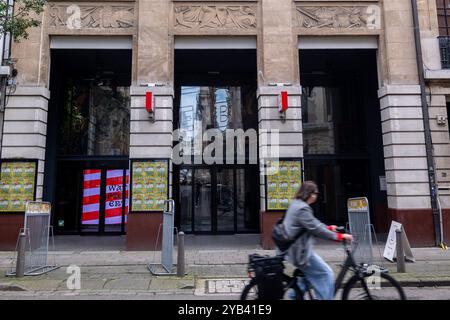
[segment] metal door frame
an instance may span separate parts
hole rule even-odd
[[[83,191],[80,192],[79,206],[80,218],[78,222],[78,231],[80,235],[125,235],[125,216],[126,194],[126,172],[127,168],[120,168],[112,166],[93,166],[92,169],[95,170],[100,170],[101,173],[100,188],[99,219],[98,230],[97,232],[87,232],[82,230],[82,209],[83,205],[82,202],[83,195]],[[122,170],[123,173],[122,178],[123,179],[122,184],[122,221],[120,231],[105,231],[106,207],[106,195],[107,173],[110,170]],[[80,176],[82,182],[84,178],[83,175],[83,171],[88,169],[83,167]]]
[[[72,157],[63,157],[58,160],[58,174],[62,174],[63,172],[62,168],[75,170],[79,171],[77,175],[80,182],[80,186],[73,191],[77,193],[77,201],[76,203],[78,219],[77,219],[75,232],[71,231],[67,232],[57,230],[56,234],[76,234],[86,236],[93,235],[97,236],[102,235],[126,235],[125,224],[126,185],[126,170],[129,170],[129,161],[128,157],[110,157],[106,156],[90,157],[84,157],[74,156]],[[89,169],[94,169],[101,170],[100,193],[100,202],[99,227],[97,232],[83,232],[81,223],[83,194],[83,183],[84,179],[83,175],[83,171]],[[114,231],[108,232],[104,231],[105,227],[105,214],[106,190],[106,184],[107,170],[123,170],[123,181],[122,188],[123,200],[124,202],[122,206],[122,225],[119,231]],[[56,215],[53,215],[52,220],[54,225],[56,225]],[[58,206],[53,206],[51,210],[56,210]],[[58,187],[56,182],[54,187]]]
[[[173,176],[179,175],[180,170],[186,169],[188,170],[192,170],[191,193],[191,208],[192,212],[191,231],[187,231],[187,233],[200,234],[234,234],[238,233],[237,218],[237,194],[236,171],[238,169],[245,169],[246,165],[233,165],[183,165],[177,166]],[[229,231],[218,231],[217,204],[217,175],[218,169],[232,170],[233,180],[233,221],[233,230]],[[195,174],[196,170],[209,170],[211,177],[211,204],[210,208],[211,212],[211,229],[208,231],[196,231],[195,224],[195,184],[196,178]],[[179,187],[178,185],[174,194],[176,201],[177,213],[178,211],[181,219],[181,212],[180,208],[181,202],[179,192]],[[179,185],[179,181],[175,180],[175,184]]]

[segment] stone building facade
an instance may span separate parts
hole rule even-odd
[[[371,199],[370,194],[360,194],[373,202],[371,217],[378,233],[388,232],[391,220],[402,222],[412,245],[429,246],[435,245],[435,234],[432,216],[421,99],[410,0],[387,1],[359,0],[355,1],[299,0],[195,0],[144,0],[128,1],[111,0],[107,1],[49,1],[41,18],[41,26],[30,30],[29,39],[13,44],[12,57],[16,59],[17,84],[2,115],[3,119],[1,159],[38,159],[36,199],[57,201],[46,188],[58,188],[55,177],[58,173],[48,174],[52,169],[49,163],[49,137],[57,133],[49,131],[51,114],[49,106],[55,93],[51,89],[52,76],[60,71],[52,70],[52,50],[123,49],[131,50],[130,80],[129,151],[125,159],[171,159],[177,99],[177,50],[190,49],[197,50],[240,48],[255,50],[255,74],[258,130],[277,129],[280,133],[280,157],[284,159],[299,159],[307,161],[306,143],[314,155],[304,169],[306,177],[317,178],[330,170],[318,188],[345,196],[336,182],[336,175],[347,175],[338,165],[320,167],[321,153],[336,154],[329,141],[337,141],[331,121],[305,123],[305,104],[310,98],[321,94],[318,86],[306,84],[304,78],[314,84],[316,72],[310,69],[303,78],[302,51],[313,50],[305,53],[305,70],[321,59],[321,53],[336,64],[330,70],[339,77],[352,67],[362,51],[373,51],[373,59],[361,64],[374,66],[363,77],[375,77],[375,85],[366,84],[370,93],[376,97],[375,106],[368,103],[370,110],[378,117],[365,119],[380,131],[372,138],[379,141],[377,166],[370,164],[372,152],[367,159],[368,187],[378,200]],[[434,155],[443,217],[444,237],[450,242],[450,145],[447,106],[450,95],[450,73],[441,63],[437,4],[435,0],[418,1],[420,27]],[[127,242],[130,249],[147,248],[154,243],[163,212],[152,213],[132,212],[127,217]],[[264,247],[271,245],[267,237],[270,227],[282,213],[266,210],[266,180],[261,176],[259,183],[258,225],[255,230],[261,234]],[[23,221],[23,213],[0,214],[1,241],[5,244],[15,242],[17,231]],[[169,197],[174,198],[179,183],[179,174],[170,162]],[[278,108],[280,91],[288,92],[289,104],[285,121],[280,119]],[[154,98],[155,122],[150,121],[146,109],[146,94],[150,90]],[[321,138],[306,138],[306,130],[316,130]],[[338,101],[323,92],[323,98],[313,101]],[[266,147],[264,139],[259,139],[260,155]],[[308,175],[308,168],[318,170],[314,175]],[[351,103],[340,96],[342,106]],[[336,156],[333,163],[340,163],[342,156]],[[343,60],[337,60],[341,51],[345,53]],[[346,111],[340,116],[346,118],[352,111]],[[314,92],[308,97],[305,93],[307,88]],[[223,61],[211,58],[220,66]],[[370,138],[364,149],[370,149]],[[368,96],[361,93],[362,102]],[[337,203],[333,210],[341,209]]]

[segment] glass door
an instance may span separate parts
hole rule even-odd
[[[121,233],[125,232],[126,219],[128,211],[129,170],[119,169],[107,170],[109,169],[85,169],[83,172],[83,189],[82,210],[80,228],[82,233]]]
[[[316,182],[320,192],[318,200],[313,206],[315,214],[320,220],[328,224],[334,224],[341,225],[347,221],[347,199],[354,197],[370,197],[368,162],[366,160],[344,159],[337,159],[319,160],[305,160],[305,170],[306,180],[312,180]]]
[[[258,166],[242,168],[221,166],[181,168],[176,173],[179,177],[179,183],[176,190],[177,198],[179,226],[184,232],[201,233],[218,233],[257,232],[259,223],[259,180],[254,178],[258,173]]]
[[[122,226],[125,225],[128,212],[128,188],[129,170],[126,170],[126,174],[124,178],[124,170],[121,169],[117,170],[107,170],[105,191],[106,195],[105,204],[105,232],[122,232]],[[128,182],[124,183],[125,179]]]
[[[235,232],[235,197],[234,174],[234,170],[232,169],[217,168],[216,174],[215,193],[215,202],[216,210],[213,210],[215,214],[213,218],[215,218],[214,224],[218,232]]]
[[[212,232],[212,192],[211,169],[197,169],[193,172],[195,173],[194,184],[194,232]]]
[[[179,200],[180,204],[179,208],[180,216],[180,226],[183,231],[188,232],[193,232],[193,183],[193,169],[180,169],[179,176]]]

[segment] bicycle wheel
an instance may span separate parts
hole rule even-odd
[[[381,273],[378,279],[368,274],[362,279],[355,275],[349,279],[343,290],[342,296],[342,300],[406,300],[406,296],[400,284],[391,276],[385,273]]]

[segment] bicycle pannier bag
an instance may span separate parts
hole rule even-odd
[[[253,262],[253,266],[255,273],[257,283],[258,293],[258,298],[262,300],[273,300],[282,299],[284,294],[283,281],[283,272],[284,266],[282,257],[272,257],[268,258],[264,258]]]

